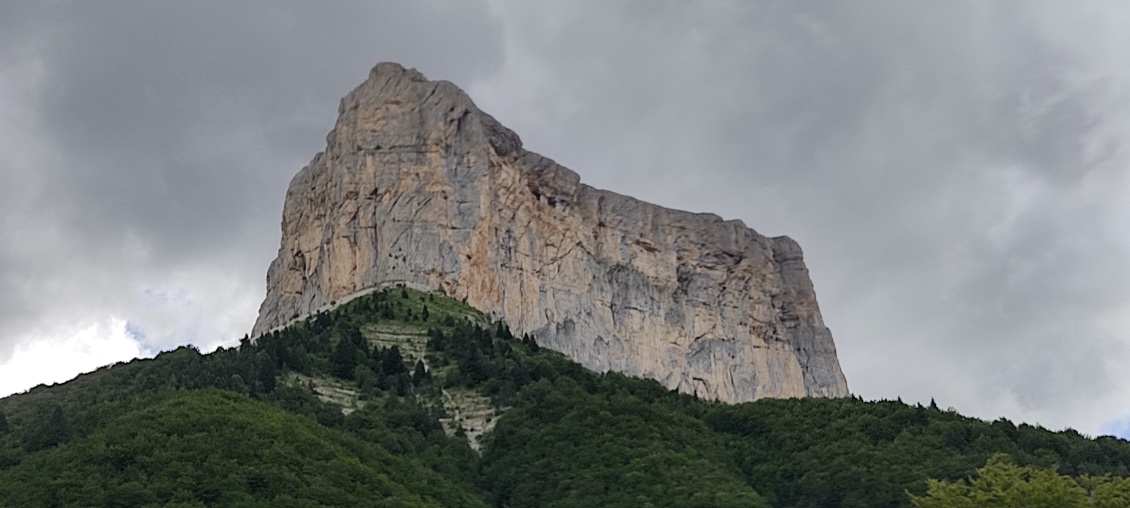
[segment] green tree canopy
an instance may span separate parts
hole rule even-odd
[[[1121,478],[1084,476],[1075,478],[1058,474],[1054,468],[1023,467],[1011,463],[1005,455],[995,455],[989,459],[985,466],[978,469],[976,478],[951,482],[929,480],[927,493],[924,497],[911,496],[913,505],[917,508],[1123,508],[1130,506],[1130,480]]]

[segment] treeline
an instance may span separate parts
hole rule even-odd
[[[886,507],[909,506],[907,492],[919,495],[925,492],[925,479],[954,480],[969,477],[993,455],[1005,453],[1022,465],[1057,467],[1059,472],[1068,476],[1113,474],[1121,477],[1130,474],[1130,442],[1112,437],[1089,439],[1073,431],[1055,432],[1025,424],[1018,426],[1003,418],[990,423],[931,406],[909,405],[895,401],[866,402],[856,399],[763,400],[753,404],[713,407],[703,420],[721,435],[748,482],[778,506],[813,507]]]
[[[669,391],[652,381],[631,378],[614,373],[595,374],[556,354],[502,346],[496,336],[493,348],[481,336],[462,347],[476,346],[479,353],[462,355],[484,360],[492,373],[481,386],[491,393],[508,393],[488,387],[513,386],[517,397],[497,397],[512,406],[487,440],[482,460],[482,481],[497,506],[758,506],[753,491],[769,506],[810,507],[911,507],[910,494],[923,496],[929,479],[953,481],[969,477],[993,455],[1006,454],[1022,466],[1052,467],[1065,476],[1130,476],[1130,442],[1109,436],[1091,439],[1071,430],[1058,432],[1001,419],[990,423],[931,406],[909,405],[896,401],[866,402],[856,398],[767,400],[737,405],[716,404]]]
[[[326,439],[352,440],[397,460],[380,459],[381,467],[425,472],[428,481],[491,506],[605,507],[655,506],[911,507],[912,496],[926,496],[929,478],[952,483],[970,477],[993,456],[1004,453],[1020,467],[1050,468],[1065,477],[1130,475],[1130,442],[1110,437],[1090,439],[1072,431],[1058,432],[1001,420],[989,423],[937,408],[853,399],[766,400],[738,405],[722,405],[669,391],[657,383],[612,373],[596,374],[524,337],[514,337],[504,323],[492,323],[462,303],[437,295],[396,288],[371,294],[277,332],[204,356],[189,347],[101,370],[60,386],[44,387],[0,401],[0,505],[11,504],[16,487],[35,477],[80,470],[84,453],[95,453],[86,445],[141,421],[172,422],[162,413],[181,411],[176,418],[191,419],[184,411],[206,413],[223,404],[251,404],[246,411],[286,412],[271,421],[302,422],[304,432],[328,432]],[[500,415],[478,456],[461,437],[449,437],[442,428],[444,390],[472,390],[491,398]],[[173,469],[212,452],[189,449],[216,445],[202,438],[189,444],[158,439],[147,447],[131,440],[133,454],[165,453]],[[372,339],[374,325],[426,336],[425,361],[406,361],[403,350]],[[356,392],[364,406],[346,415],[338,406],[321,401],[313,391],[312,380],[331,380]],[[254,502],[294,497],[296,492],[263,487],[260,481],[245,477],[229,487]],[[421,496],[411,503],[445,503],[431,490],[415,492],[406,478],[394,482]],[[233,457],[231,464],[256,464],[267,455]],[[209,505],[216,504],[190,490],[176,495]],[[306,468],[278,474],[301,483]],[[170,490],[154,491],[139,499],[166,499]],[[121,473],[104,488],[126,481],[132,473]]]

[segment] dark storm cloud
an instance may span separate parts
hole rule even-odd
[[[263,2],[201,2],[166,4],[139,2],[130,4],[53,4],[43,54],[47,86],[42,98],[43,127],[65,154],[62,173],[51,180],[53,198],[70,206],[76,228],[94,243],[132,232],[150,240],[158,255],[191,257],[247,233],[239,221],[275,215],[283,184],[296,169],[292,166],[318,150],[334,114],[337,99],[364,77],[364,71],[378,60],[395,58],[410,61],[421,68],[440,67],[455,79],[472,80],[498,63],[488,18],[468,12],[452,12],[431,4],[328,3],[324,5]]]
[[[173,285],[174,274],[207,272],[235,278],[244,291],[262,292],[264,268],[277,247],[278,219],[287,182],[323,145],[340,97],[363,80],[369,67],[382,60],[395,60],[463,82],[473,82],[502,63],[497,23],[481,3],[267,2],[44,2],[6,4],[0,8],[0,70],[0,103],[25,116],[21,121],[2,122],[6,134],[23,136],[35,144],[0,152],[6,201],[2,206],[17,221],[6,225],[0,256],[0,287],[6,290],[0,304],[0,362],[8,358],[16,339],[50,313],[79,309],[97,314],[134,312],[146,288]],[[169,339],[149,337],[161,346],[171,346]]]

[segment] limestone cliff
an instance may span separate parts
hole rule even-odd
[[[466,94],[448,81],[433,82],[394,63],[381,63],[372,70],[369,79],[341,100],[338,122],[327,137],[327,148],[293,178],[286,196],[280,249],[267,274],[267,294],[253,332],[254,336],[368,288],[399,282],[420,289],[438,289],[505,320],[517,334],[530,333],[541,345],[562,352],[590,369],[654,378],[671,388],[732,403],[767,397],[843,396],[849,393],[829,330],[824,326],[799,245],[787,237],[766,238],[735,220],[669,209],[582,184],[575,173],[542,156],[523,150],[519,137],[477,108]]]

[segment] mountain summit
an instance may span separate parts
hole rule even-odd
[[[517,135],[477,108],[464,92],[448,81],[429,81],[420,73],[394,63],[378,63],[367,79],[341,101],[337,123],[327,138],[327,148],[293,178],[285,198],[280,249],[267,274],[267,293],[252,334],[260,334],[378,287],[397,283],[423,290],[439,289],[507,322],[517,335],[530,334],[539,344],[561,352],[588,368],[656,379],[670,388],[729,403],[768,397],[843,396],[849,394],[829,329],[824,326],[799,245],[788,237],[766,238],[736,220],[726,221],[715,215],[673,210],[581,184],[577,174],[540,155],[524,150]]]

